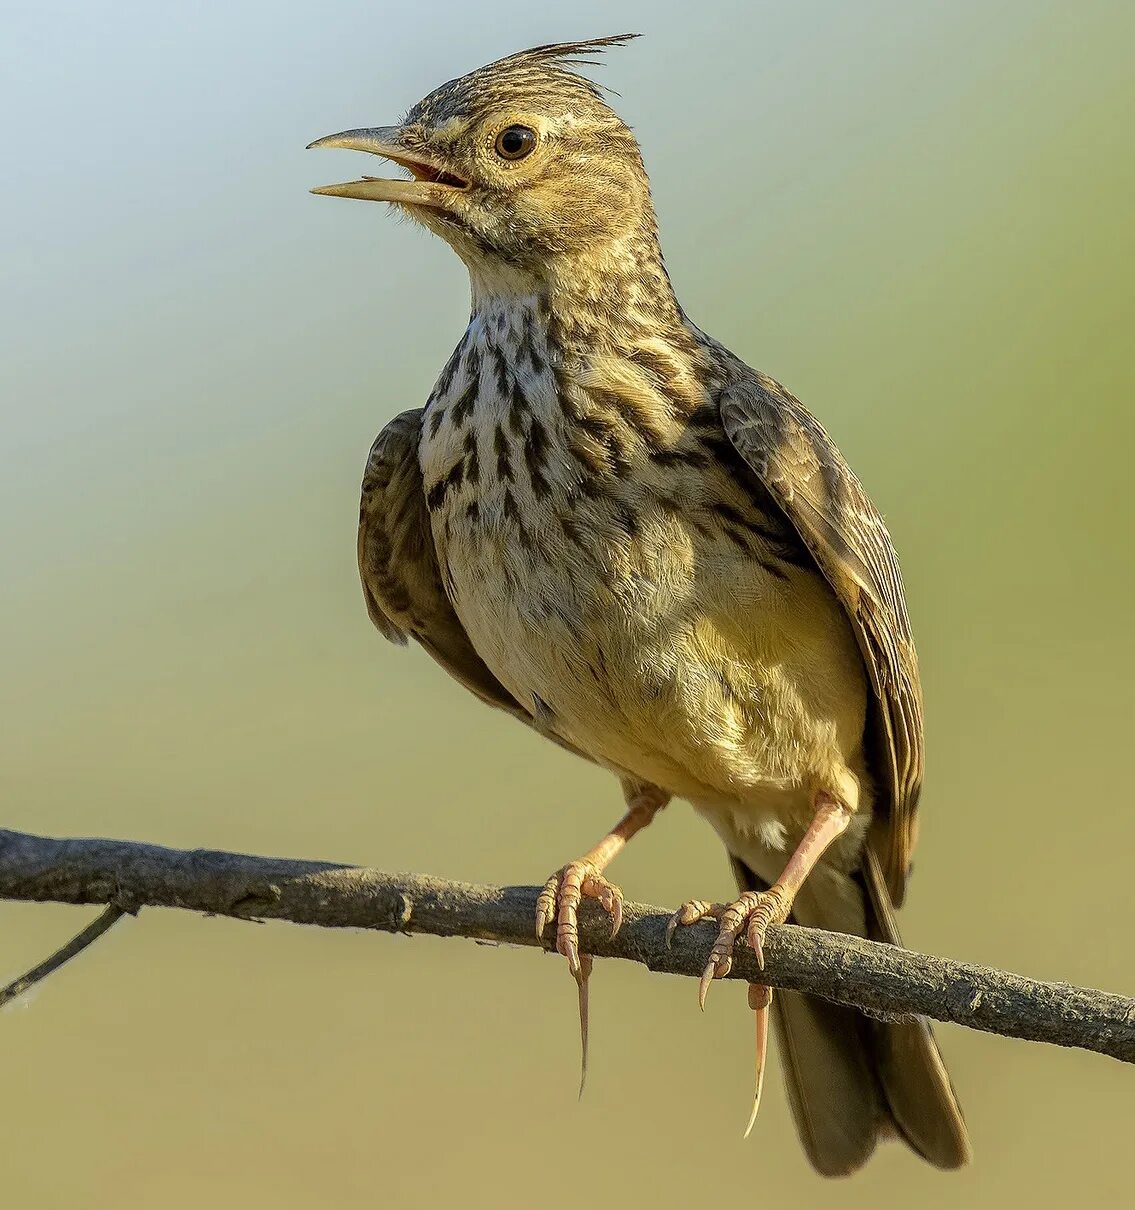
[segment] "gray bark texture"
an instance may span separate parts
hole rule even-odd
[[[301,924],[442,936],[550,948],[533,935],[537,887],[495,887],[316,861],[281,859],[204,850],[183,851],[129,841],[46,838],[0,829],[0,899],[106,905],[124,914],[146,907],[171,907],[247,920],[281,920]],[[811,993],[882,1018],[920,1015],[1010,1037],[1081,1048],[1135,1063],[1135,1000],[1064,983],[1042,982],[997,969],[925,955],[871,941],[790,925],[770,928],[761,973],[748,946],[739,945],[731,977]],[[716,933],[712,921],[679,929],[669,950],[664,939],[669,911],[628,902],[618,937],[609,937],[609,919],[591,903],[580,911],[581,949],[597,957],[635,960],[653,971],[699,977]],[[85,946],[72,943],[61,951],[64,961]]]

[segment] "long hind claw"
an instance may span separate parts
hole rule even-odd
[[[782,898],[778,891],[745,893],[736,903],[728,905],[698,900],[688,901],[675,912],[667,924],[666,941],[668,949],[676,929],[711,917],[721,922],[719,932],[699,983],[699,1003],[703,1010],[706,996],[713,979],[727,977],[732,967],[732,949],[738,937],[748,924],[748,938],[753,942],[759,964],[763,966],[763,952],[760,947],[767,925],[783,920]],[[763,985],[749,985],[748,1004],[754,1010],[756,1039],[754,1096],[752,1110],[744,1134],[745,1139],[749,1136],[757,1118],[762,1096],[767,1050],[772,989]]]
[[[575,976],[577,984],[580,1026],[581,1048],[581,1066],[578,1098],[582,1099],[587,1076],[589,1052],[589,982],[592,969],[592,956],[585,953],[580,956],[580,972]]]
[[[763,985],[750,985],[748,991],[748,1002],[755,1014],[756,1047],[755,1052],[755,1083],[753,1105],[743,1137],[748,1138],[756,1121],[761,1101],[763,1087],[770,1012],[772,997],[772,989]]]

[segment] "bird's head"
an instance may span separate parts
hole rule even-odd
[[[368,178],[313,189],[313,193],[393,203],[441,237],[457,251],[475,277],[491,278],[512,272],[541,275],[554,271],[556,261],[594,255],[601,261],[617,248],[625,255],[644,240],[653,245],[656,238],[649,186],[635,137],[605,101],[599,86],[572,70],[606,47],[621,44],[636,35],[622,35],[585,42],[537,47],[514,54],[440,86],[412,108],[399,125],[346,131],[317,140],[309,146],[369,151],[408,170],[408,180]]]

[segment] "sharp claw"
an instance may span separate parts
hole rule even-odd
[[[715,976],[716,965],[712,957],[704,969],[699,982],[699,991],[698,996],[700,1009],[704,1011],[707,994],[710,986]]]
[[[672,915],[667,924],[665,938],[665,946],[667,950],[671,949],[673,936],[679,924],[680,911]]]
[[[592,966],[591,955],[584,954],[581,960],[579,970],[575,977],[577,982],[580,1022],[581,1046],[581,1071],[578,1098],[581,1099],[584,1091],[587,1075],[589,1048],[589,982]]]
[[[611,938],[613,939],[619,933],[623,920],[623,905],[621,897],[615,897],[611,908],[612,924]]]
[[[750,985],[748,996],[750,1006],[755,1012],[756,1035],[755,1080],[753,1107],[743,1137],[748,1138],[755,1123],[761,1102],[767,1047],[769,1013],[772,997],[771,989],[762,985]]]
[[[732,968],[732,957],[727,954],[719,957],[715,948],[699,980],[699,1004],[703,1012],[709,985],[714,979],[727,977]]]
[[[758,969],[763,971],[765,966],[763,947],[760,936],[754,936],[751,940],[751,944]]]

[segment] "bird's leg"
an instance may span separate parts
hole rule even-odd
[[[711,916],[720,920],[719,931],[699,984],[699,1004],[704,1009],[707,992],[713,979],[726,977],[731,969],[733,947],[744,929],[760,969],[764,967],[763,944],[769,926],[786,921],[798,891],[825,851],[846,830],[853,812],[833,795],[822,792],[816,795],[814,819],[777,880],[767,891],[748,891],[728,906],[692,901],[682,906],[671,919],[667,932],[668,939],[676,927]],[[745,1134],[746,1138],[755,1122],[762,1091],[772,989],[762,984],[749,986],[749,1005],[755,1012],[756,1033],[755,1091],[753,1108]]]
[[[620,889],[606,878],[603,872],[633,836],[647,826],[669,799],[669,795],[653,787],[636,789],[633,794],[628,796],[628,810],[621,820],[590,850],[549,877],[537,900],[536,936],[542,938],[547,924],[554,918],[556,922],[556,950],[565,957],[578,989],[582,1051],[580,1095],[586,1078],[588,1049],[588,984],[592,963],[590,955],[579,953],[577,909],[584,898],[596,898],[612,919],[612,937],[621,927],[623,895]]]
[[[816,796],[816,813],[804,836],[776,881],[767,891],[747,891],[720,914],[720,929],[699,985],[699,1000],[703,1007],[708,988],[713,979],[727,976],[732,966],[732,950],[743,929],[754,951],[758,967],[763,967],[763,942],[770,925],[783,923],[787,919],[797,893],[825,851],[845,831],[853,814],[846,805],[831,795],[822,792]],[[682,908],[677,915],[677,923],[684,923]]]

